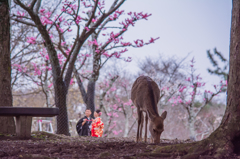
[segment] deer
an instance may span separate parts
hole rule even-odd
[[[136,142],[141,142],[142,140],[142,132],[144,119],[143,112],[145,112],[145,131],[144,142],[147,142],[147,132],[148,118],[150,119],[149,128],[150,133],[151,135],[151,139],[152,143],[156,144],[160,143],[160,137],[162,133],[164,130],[164,119],[165,121],[167,115],[167,111],[164,111],[160,117],[158,111],[157,106],[158,102],[160,99],[160,90],[157,84],[150,77],[146,76],[141,76],[137,78],[133,84],[131,92],[131,99],[133,103],[137,108],[138,120],[138,126],[137,131]]]

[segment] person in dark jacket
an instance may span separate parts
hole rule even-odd
[[[90,109],[86,109],[85,112],[85,116],[79,120],[76,126],[76,129],[80,137],[81,136],[91,136],[91,128],[92,118],[90,117],[91,113],[91,110]]]

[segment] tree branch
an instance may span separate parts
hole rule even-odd
[[[37,3],[34,10],[35,14],[38,14],[41,4],[41,0],[37,0]]]
[[[80,91],[82,95],[83,100],[85,103],[86,104],[87,104],[87,100],[88,100],[86,91],[81,80],[76,68],[74,66],[74,70],[73,70],[76,80],[77,78],[77,83],[79,87]]]
[[[35,27],[37,26],[33,23],[27,22],[23,20],[16,18],[10,18],[13,20],[17,22],[19,22],[23,24],[24,24]]]
[[[35,3],[36,5],[37,0],[33,0],[29,8],[32,10],[33,10]]]
[[[91,16],[88,21],[86,25],[87,28],[90,24],[95,15],[96,10],[98,5],[98,1],[100,0],[96,0],[95,3]]]

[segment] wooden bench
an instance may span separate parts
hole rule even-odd
[[[16,133],[18,137],[23,138],[27,138],[31,137],[31,131],[32,121],[32,117],[53,117],[59,114],[59,108],[54,108],[36,107],[11,107],[6,106],[4,107],[0,107],[0,116],[15,116],[16,118]]]

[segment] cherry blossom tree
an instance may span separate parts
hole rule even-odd
[[[190,139],[196,140],[196,131],[195,124],[197,120],[200,120],[199,114],[204,107],[212,101],[212,99],[220,93],[226,91],[226,89],[227,83],[224,81],[220,81],[220,85],[214,85],[215,92],[205,89],[204,91],[205,85],[205,84],[200,76],[201,75],[196,75],[194,65],[195,62],[193,57],[191,61],[190,68],[190,77],[186,78],[187,84],[184,84],[180,85],[179,89],[177,94],[168,100],[172,103],[172,106],[177,106],[175,105],[181,104],[186,111],[188,115],[187,124],[187,126],[189,130],[190,135]],[[196,103],[200,103],[201,104],[196,104]]]
[[[119,135],[119,133],[124,134],[121,136],[127,137],[130,133],[134,126],[136,122],[136,110],[131,101],[130,98],[131,85],[131,81],[129,78],[116,76],[110,75],[113,77],[108,80],[107,78],[102,81],[99,85],[99,106],[100,108],[103,112],[106,117],[105,122],[105,127],[104,136],[108,136],[112,133],[115,135]]]
[[[72,79],[72,75],[73,71],[76,78],[85,103],[86,103],[88,108],[95,110],[94,100],[95,92],[95,84],[99,76],[99,71],[110,58],[114,58],[122,59],[121,55],[128,50],[126,47],[141,47],[153,43],[157,38],[151,38],[147,43],[140,39],[135,40],[134,43],[123,41],[123,34],[127,31],[129,26],[134,26],[137,20],[146,19],[152,14],[131,12],[127,13],[125,21],[120,21],[119,26],[108,26],[114,21],[119,20],[119,17],[124,14],[124,11],[119,10],[120,7],[126,0],[115,0],[108,11],[105,10],[105,1],[101,0],[89,1],[90,0],[75,1],[77,0],[69,1],[59,1],[50,7],[46,7],[46,1],[37,0],[33,0],[27,5],[20,0],[14,0],[15,4],[20,9],[11,17],[17,22],[37,28],[35,33],[34,33],[26,39],[27,43],[34,45],[42,45],[41,52],[45,49],[49,62],[54,90],[55,102],[56,106],[60,108],[60,113],[57,118],[57,133],[69,135],[68,120],[66,102],[66,98],[69,86]],[[87,77],[89,80],[87,88],[87,92],[83,87],[79,73],[76,67],[81,68],[88,57],[92,57],[92,70]],[[84,42],[92,46],[92,50],[91,53],[82,54]],[[108,37],[106,42],[100,42],[99,36],[104,37]],[[130,57],[123,59],[128,62],[132,60]],[[120,29],[117,32],[109,29]],[[69,39],[73,40],[71,43]],[[108,33],[106,29],[110,31]]]

